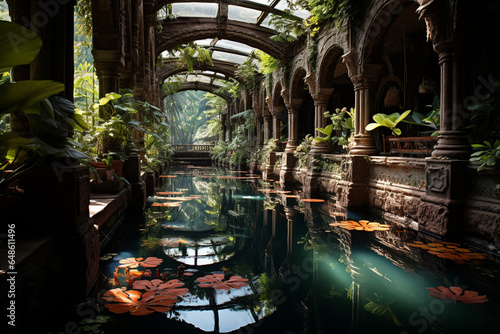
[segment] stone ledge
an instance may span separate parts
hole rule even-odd
[[[125,216],[128,207],[131,194],[129,189],[125,188],[116,194],[95,194],[91,193],[89,208],[91,222],[97,230],[99,235],[99,240],[101,244],[101,248],[105,246],[110,239],[115,229],[115,225],[119,225]]]

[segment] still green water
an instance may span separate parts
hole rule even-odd
[[[122,232],[105,251],[111,254],[101,260],[101,272],[108,279],[101,281],[96,293],[89,299],[97,301],[100,311],[80,324],[83,333],[393,333],[497,333],[500,324],[499,261],[457,244],[446,244],[429,236],[395,227],[379,231],[348,230],[340,226],[329,226],[338,221],[352,220],[357,221],[368,218],[343,210],[332,202],[308,203],[289,195],[299,194],[296,189],[287,194],[261,190],[274,186],[257,178],[246,178],[247,174],[226,174],[208,169],[192,169],[171,173],[173,177],[162,178],[159,193],[149,199],[144,219],[128,220]],[[177,280],[187,292],[177,298],[170,311],[145,307],[151,314],[134,316],[131,308],[120,314],[114,314],[102,294],[116,287],[130,292],[139,278],[124,277],[126,268],[119,268],[122,259],[155,257],[163,260],[159,266],[130,268],[141,271],[150,270],[151,276],[143,276],[142,280]],[[487,296],[488,302],[469,304],[431,297],[427,288],[458,287]],[[241,286],[229,286],[228,290],[200,286],[203,276],[224,273],[223,283],[235,276],[248,280]],[[461,260],[437,256],[444,253],[457,253],[456,249],[477,255]],[[420,245],[436,250],[430,253]],[[170,203],[173,207],[152,203]],[[118,281],[112,281],[116,271]]]

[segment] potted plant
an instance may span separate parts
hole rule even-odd
[[[104,164],[105,162],[106,168],[106,180],[109,181],[113,181],[115,172],[113,168],[113,156],[111,155],[109,155],[107,159],[103,159]]]

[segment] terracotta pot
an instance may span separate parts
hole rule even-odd
[[[106,180],[109,181],[113,181],[114,179],[114,175],[115,171],[112,169],[107,169],[106,172]]]

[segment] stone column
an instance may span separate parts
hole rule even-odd
[[[327,124],[327,120],[324,116],[324,113],[327,112],[328,103],[332,92],[333,92],[333,87],[328,89],[321,89],[319,93],[313,95],[315,110],[315,128],[325,128]],[[318,142],[320,143],[315,143],[310,152],[314,154],[323,153],[332,153],[328,145],[324,142]],[[315,137],[324,137],[324,135],[315,129]]]
[[[297,230],[296,226],[297,222],[297,211],[295,210],[293,205],[295,201],[289,201],[293,204],[288,206],[284,206],[284,211],[286,216],[287,224],[287,254],[291,254],[296,246],[297,245],[296,238]]]
[[[373,112],[373,99],[375,88],[375,84],[378,78],[377,74],[368,74],[371,73],[378,73],[380,70],[380,65],[365,65],[366,68],[364,73],[351,78],[353,80],[355,92],[355,131],[353,147],[350,152],[351,155],[373,155],[379,153],[374,143],[372,134],[365,129],[366,125],[370,123],[370,119]]]
[[[106,93],[114,92],[118,93],[119,91],[120,68],[124,65],[121,52],[114,50],[98,50],[94,49],[92,51],[94,58],[94,62],[96,69],[96,73],[99,80],[99,98],[104,97]]]
[[[259,150],[263,145],[262,126],[262,117],[256,117],[255,121],[256,131],[256,146]]]
[[[273,123],[272,124],[273,126],[272,131],[273,129],[273,134],[274,142],[275,142],[277,146],[277,150],[275,151],[282,151],[281,147],[280,132],[280,121],[279,117],[282,115],[283,107],[273,106],[272,111],[271,110]]]
[[[293,153],[296,148],[299,144],[298,131],[298,115],[300,107],[302,103],[302,99],[292,99],[291,103],[287,104],[288,114],[288,141],[284,152]]]
[[[271,116],[269,115],[267,115],[263,117],[264,123],[263,121],[264,131],[264,142],[268,142],[267,141],[272,138],[271,125]]]
[[[221,139],[224,143],[226,140],[226,134],[227,128],[226,124],[227,114],[222,114],[221,116],[220,114],[221,120]]]
[[[460,54],[457,50],[450,47],[438,44],[434,47],[438,52],[441,77],[440,83],[441,119],[437,145],[435,147],[432,156],[440,156],[452,159],[468,160],[470,153],[470,148],[465,127],[468,121],[468,114],[464,108],[465,92],[464,94],[465,82],[464,78],[465,71]]]

